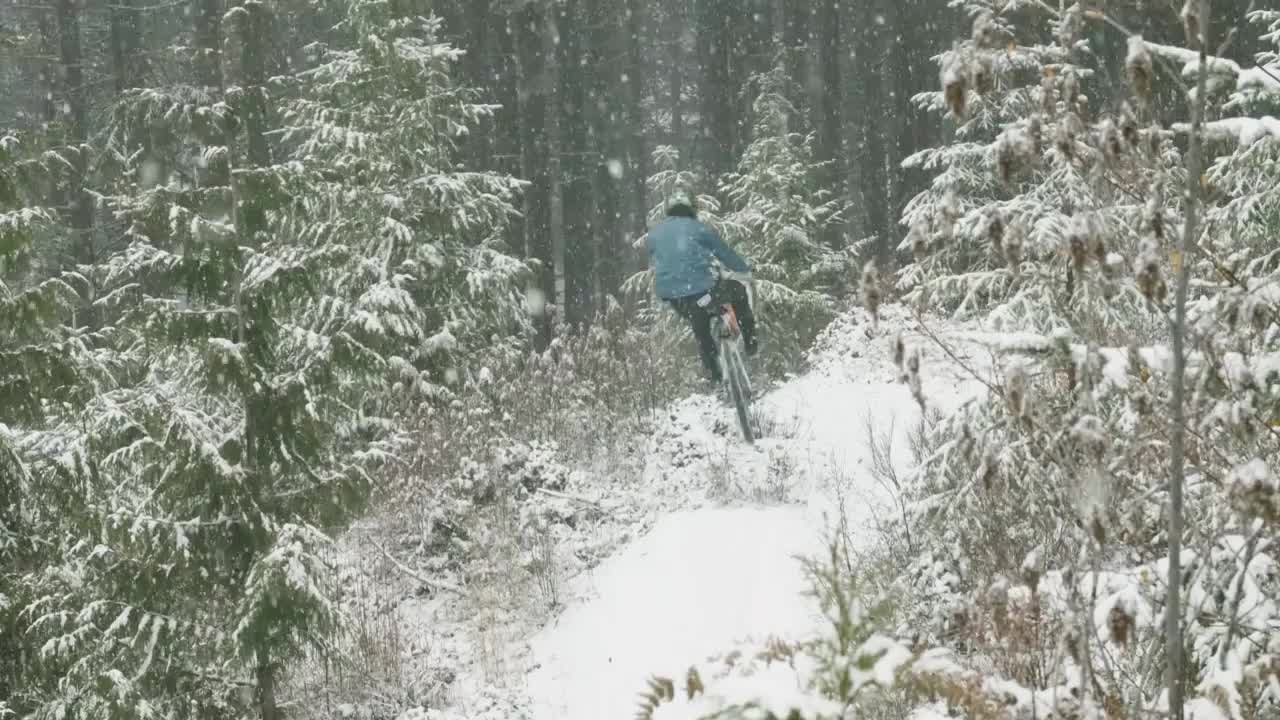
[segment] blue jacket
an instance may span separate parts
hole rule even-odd
[[[744,259],[724,243],[717,233],[708,226],[696,219],[681,217],[668,217],[648,233],[646,243],[655,268],[655,291],[662,300],[703,294],[714,286],[716,279],[710,259],[715,257],[732,272],[749,273],[751,268]]]

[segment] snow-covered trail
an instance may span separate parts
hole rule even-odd
[[[807,583],[797,555],[821,552],[834,516],[833,488],[840,489],[849,524],[858,528],[871,518],[875,504],[889,499],[865,468],[870,464],[868,421],[879,433],[893,428],[895,465],[911,462],[905,436],[920,415],[907,387],[898,382],[884,333],[868,340],[861,325],[853,324],[816,359],[812,371],[777,388],[757,403],[772,427],[790,429],[791,438],[730,447],[733,465],[748,469],[766,462],[780,443],[804,472],[797,472],[796,504],[769,507],[739,506],[679,511],[659,519],[647,534],[574,584],[577,600],[531,641],[534,668],[527,679],[534,720],[621,720],[635,715],[637,695],[653,673],[679,674],[691,664],[727,650],[741,642],[769,638],[797,639],[822,627],[814,601],[806,595]],[[930,401],[945,409],[974,390],[972,384],[951,374],[926,379]]]
[[[633,717],[636,695],[652,673],[674,671],[732,646],[737,641],[762,630],[784,637],[804,633],[815,621],[796,593],[803,588],[802,570],[791,554],[811,550],[815,533],[805,524],[804,513],[788,507],[690,510],[665,517],[646,535],[594,573],[597,596],[571,609],[533,644],[540,667],[528,677],[534,719],[578,720]]]

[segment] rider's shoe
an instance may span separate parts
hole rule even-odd
[[[758,353],[759,347],[758,340],[754,337],[749,340],[744,339],[744,344],[747,357],[754,357]]]

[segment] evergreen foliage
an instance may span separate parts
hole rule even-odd
[[[350,46],[311,46],[319,64],[299,76],[296,97],[285,109],[283,142],[290,150],[296,182],[303,184],[305,200],[286,229],[303,244],[344,247],[352,258],[332,275],[333,288],[344,298],[323,309],[326,317],[351,319],[353,333],[364,345],[389,358],[390,381],[411,391],[410,397],[447,398],[449,378],[459,379],[467,355],[486,344],[493,335],[518,335],[531,329],[523,290],[530,269],[507,250],[504,235],[524,183],[504,174],[460,169],[458,144],[496,110],[478,101],[476,92],[459,84],[450,75],[463,53],[441,39],[440,19],[401,14],[386,3],[354,1],[340,27]]]
[[[33,231],[50,216],[38,208],[16,140],[4,138],[0,177],[6,301],[22,322],[5,328],[4,364],[5,416],[5,554],[22,562],[6,572],[0,618],[20,667],[6,668],[5,681],[17,680],[7,707],[23,717],[274,716],[279,675],[291,656],[324,641],[340,616],[325,559],[328,536],[363,511],[376,480],[403,446],[403,432],[393,416],[448,394],[445,385],[494,334],[518,335],[526,325],[520,285],[526,266],[502,251],[502,234],[522,184],[505,175],[458,171],[456,141],[493,110],[450,78],[459,53],[439,40],[439,19],[390,15],[385,3],[350,2],[332,47],[316,48],[316,65],[268,84],[263,72],[271,9],[249,2],[222,19],[241,50],[225,94],[213,86],[175,85],[126,91],[113,111],[106,141],[118,178],[104,200],[126,231],[127,246],[80,274],[41,280],[14,263],[28,254]],[[88,335],[71,324],[78,297],[71,284],[93,288],[96,327]],[[266,109],[273,95],[285,100],[279,117]]]
[[[843,223],[847,202],[821,187],[819,179],[826,163],[815,160],[815,135],[795,131],[799,115],[787,97],[788,81],[784,64],[780,61],[773,69],[756,77],[753,84],[757,91],[752,110],[753,140],[745,150],[735,171],[725,176],[723,189],[732,210],[723,217],[724,236],[752,263],[758,294],[762,333],[767,345],[791,357],[803,350],[834,315],[833,292],[843,287],[853,261],[846,252],[826,246],[822,241],[826,229]]]

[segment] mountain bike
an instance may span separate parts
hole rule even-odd
[[[723,302],[711,307],[715,300],[709,292],[699,304],[712,315],[711,328],[718,345],[718,358],[722,377],[735,406],[741,430],[746,441],[750,444],[754,442],[755,436],[751,423],[750,412],[752,389],[746,368],[744,343],[736,314],[731,303]],[[754,307],[754,300],[750,276],[741,276],[735,273],[722,272],[719,277],[741,282],[746,289],[748,306]]]

